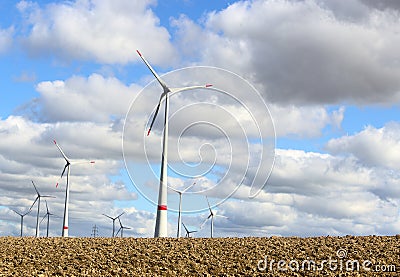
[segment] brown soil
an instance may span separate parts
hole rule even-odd
[[[375,236],[363,237],[348,236],[344,237],[325,237],[303,238],[294,237],[282,238],[278,237],[264,238],[218,238],[214,239],[198,238],[182,239],[124,238],[34,238],[30,237],[22,238],[4,237],[0,238],[0,276],[400,276],[400,235],[388,237]]]

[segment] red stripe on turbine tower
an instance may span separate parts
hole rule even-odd
[[[64,226],[63,228],[64,230],[68,229],[68,226]]]
[[[167,205],[158,205],[158,210],[167,210]]]

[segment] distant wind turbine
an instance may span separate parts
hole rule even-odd
[[[52,197],[54,196],[45,195],[41,195],[35,185],[33,181],[32,182],[32,183],[37,194],[37,196],[32,205],[30,208],[30,211],[36,202],[38,202],[37,209],[38,209],[37,212],[36,229],[35,237],[38,237],[39,235],[39,220],[40,206],[40,202],[42,197],[44,198],[48,197]]]
[[[182,224],[186,232],[186,233],[185,237],[188,238],[190,238],[190,234],[198,231],[196,230],[189,231],[183,222],[182,223]]]
[[[178,193],[179,195],[179,204],[178,219],[177,236],[177,238],[180,238],[181,236],[181,228],[180,228],[182,220],[181,222],[181,218],[182,202],[182,194],[186,192],[189,188],[193,187],[196,183],[195,181],[194,183],[189,186],[183,190],[181,191],[175,189],[171,187],[169,188],[172,190]]]
[[[167,232],[167,177],[168,149],[168,127],[169,105],[169,94],[193,89],[198,89],[211,87],[212,85],[195,86],[179,88],[169,88],[166,84],[158,75],[147,61],[137,49],[138,54],[151,72],[157,80],[163,89],[163,93],[161,95],[154,115],[147,133],[149,135],[153,126],[163,99],[165,99],[164,120],[163,144],[162,153],[160,181],[159,189],[158,202],[156,221],[154,237],[167,237],[168,233]]]
[[[71,161],[64,153],[61,148],[57,143],[55,139],[54,142],[55,146],[56,145],[64,159],[65,159],[66,163],[62,172],[60,178],[62,178],[67,168],[67,176],[66,189],[65,198],[64,215],[63,220],[62,237],[68,237],[68,230],[69,207],[69,193],[70,187],[69,189],[70,169],[71,165],[73,165],[85,163],[95,163],[94,161],[74,162]],[[57,188],[58,186],[58,182],[56,186]]]
[[[227,217],[222,215],[218,215],[214,214],[214,212],[212,210],[208,200],[208,198],[206,195],[207,202],[209,209],[210,213],[209,215],[202,224],[201,223],[200,229],[202,229],[204,225],[207,221],[208,220],[211,218],[211,228],[210,237],[213,238],[214,221],[214,216],[222,217],[227,218]]]
[[[20,233],[20,237],[24,236],[23,235],[23,220],[24,216],[25,216],[31,212],[30,208],[27,212],[23,213],[20,213],[17,211],[13,209],[12,210],[21,217],[21,222]]]
[[[120,217],[118,217],[119,222],[120,226],[119,230],[117,231],[116,236],[117,236],[120,231],[121,233],[121,238],[123,238],[123,230],[126,229],[132,229],[129,227],[123,226],[121,222]]]
[[[46,213],[42,219],[40,223],[42,223],[42,222],[47,216],[47,230],[46,237],[50,236],[49,235],[49,229],[50,215],[55,215],[51,213],[50,213],[48,208],[47,201],[45,201],[46,207]]]
[[[112,217],[108,215],[104,214],[101,214],[109,218],[113,221],[113,226],[112,237],[115,237],[115,220],[118,219],[119,219],[119,217],[123,215],[125,212],[122,212],[121,214],[116,217]]]

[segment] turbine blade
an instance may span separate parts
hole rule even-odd
[[[96,162],[94,161],[80,161],[76,162],[71,162],[70,164],[74,165],[79,164],[88,164],[89,163],[93,164]]]
[[[201,229],[203,228],[205,224],[208,220],[210,216],[209,217],[208,216],[200,226],[200,230]]]
[[[58,188],[59,184],[62,179],[60,176],[56,183],[56,188]]]
[[[122,212],[121,214],[117,216],[118,220],[120,216],[121,216],[126,212]]]
[[[41,224],[43,220],[47,217],[47,215],[46,213],[42,219],[39,224]]]
[[[22,217],[23,215],[20,213],[13,209],[11,210],[14,211],[14,212]]]
[[[171,93],[171,94],[175,94],[176,92],[180,92],[190,90],[200,89],[204,89],[212,87],[214,85],[208,84],[204,85],[198,85],[185,87],[175,88],[171,88],[169,89]]]
[[[22,215],[23,216],[24,216],[30,213],[31,211],[32,210],[28,210],[27,212]]]
[[[186,231],[187,232],[189,232],[187,228],[183,222],[182,223],[182,224],[184,228]]]
[[[32,208],[35,204],[39,198],[39,196],[37,196],[30,208],[29,210],[31,211]]]
[[[121,222],[120,217],[118,217],[118,220],[121,228],[123,228],[123,226]]]
[[[138,49],[137,51],[138,55],[139,55],[148,68],[152,73],[157,80],[160,84],[163,87],[164,91],[169,91],[168,87],[166,85],[163,80],[162,80],[151,66],[144,57],[139,51]]]
[[[45,199],[45,202],[47,214],[49,214],[49,211],[47,202]],[[47,196],[42,196],[45,197],[49,197]]]
[[[40,197],[46,198],[44,197],[51,198],[57,198],[55,196],[45,195],[41,195]]]
[[[180,191],[171,187],[168,186],[168,188],[174,191],[175,192],[180,194],[181,193],[183,192],[181,191]]]
[[[148,128],[147,136],[149,136],[154,123],[156,118],[159,111],[159,110],[161,103],[161,97],[160,99],[155,112],[152,119],[149,129]]]
[[[218,217],[222,217],[223,218],[230,219],[226,216],[217,214],[214,216]]]
[[[206,197],[209,209],[211,214],[213,214],[212,210],[211,209],[209,201],[207,195]]]
[[[113,220],[115,219],[105,214],[101,214],[103,215]]]
[[[183,194],[185,192],[196,184],[196,182],[195,182],[189,186],[182,191]]]
[[[120,231],[121,231],[122,227],[121,226],[115,235],[116,238],[117,236]]]
[[[62,178],[65,172],[67,167],[69,166],[69,162],[67,162],[66,165],[65,165],[63,170],[61,174],[61,178]]]
[[[37,189],[32,179],[31,181],[32,183],[36,192],[37,192],[37,195],[41,195],[40,194]]]
[[[63,157],[67,162],[68,163],[69,163],[69,159],[64,153],[59,145],[57,144],[56,140],[53,140],[54,144],[56,145]]]

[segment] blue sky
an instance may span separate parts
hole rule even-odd
[[[180,93],[171,97],[170,185],[181,190],[196,180],[196,185],[183,197],[184,223],[197,230],[207,216],[205,196],[210,198],[218,213],[229,217],[216,219],[215,236],[279,235],[286,236],[396,234],[400,232],[399,210],[400,200],[399,166],[400,140],[400,74],[399,29],[400,5],[392,1],[349,0],[271,1],[225,1],[75,0],[71,1],[3,1],[0,5],[0,132],[0,235],[19,235],[19,218],[11,209],[23,211],[32,204],[34,193],[30,180],[35,180],[42,192],[57,196],[48,203],[53,212],[62,218],[64,186],[54,188],[64,164],[51,140],[55,138],[72,159],[96,159],[96,165],[72,168],[70,231],[71,236],[88,236],[94,223],[99,227],[99,235],[109,236],[111,223],[102,213],[113,215],[125,211],[123,224],[134,228],[126,236],[152,237],[154,230],[155,205],[145,197],[156,201],[162,129],[162,111],[150,137],[143,137],[159,97],[160,89],[136,53],[138,48],[168,83],[178,86],[213,82],[215,90]],[[25,235],[34,235],[35,220],[33,212],[26,217]],[[53,218],[50,234],[58,237],[61,232],[61,218]],[[175,236],[177,214],[169,212],[169,234]],[[255,198],[249,198],[252,184],[260,188],[267,180],[266,185]],[[171,190],[168,205],[175,210],[179,199]],[[207,226],[195,235],[209,236]],[[240,77],[252,85],[247,87]],[[123,151],[128,165],[125,169]],[[207,174],[203,168],[212,168]]]

